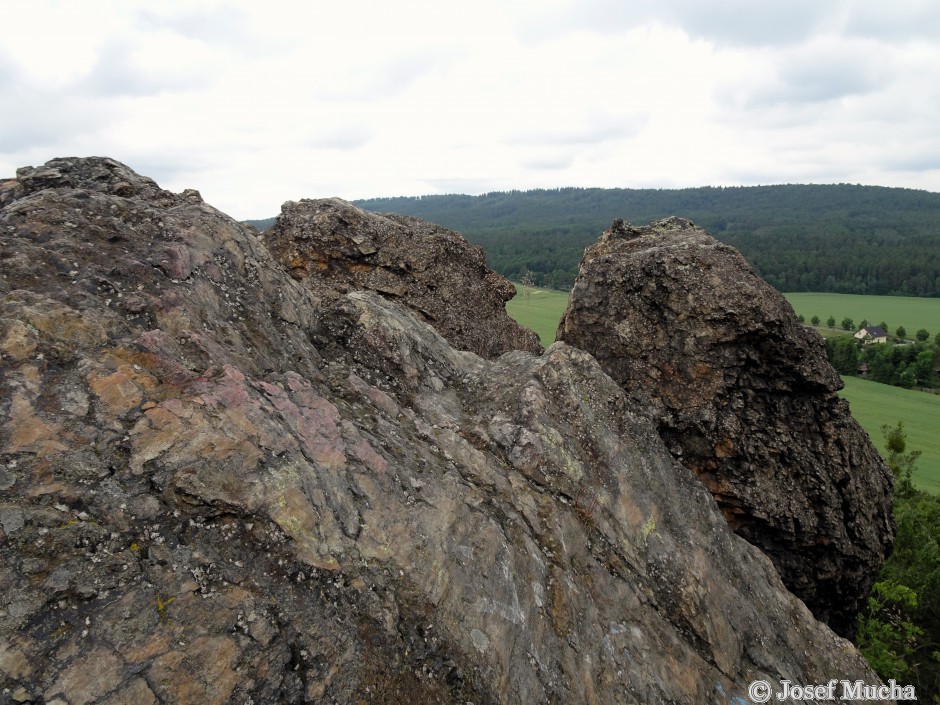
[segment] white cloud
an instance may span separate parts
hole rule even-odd
[[[511,3],[488,0],[460,9],[438,0],[350,0],[334,4],[208,0],[85,0],[82,4],[34,0],[7,11],[0,49],[0,173],[61,155],[104,154],[120,159],[170,189],[199,188],[208,201],[237,217],[271,216],[288,199],[334,195],[350,197],[563,186],[672,186],[813,181],[846,181],[940,189],[936,124],[940,124],[940,89],[934,77],[940,61],[940,4],[907,0],[878,5],[858,0],[753,2],[749,0],[633,0],[521,0]]]

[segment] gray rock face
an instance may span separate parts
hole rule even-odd
[[[667,448],[709,488],[732,529],[769,554],[788,586],[839,633],[854,633],[855,618],[893,541],[890,472],[835,392],[843,385],[826,359],[823,342],[816,333],[801,326],[785,298],[760,279],[741,256],[686,220],[673,218],[640,228],[617,222],[586,252],[557,338],[591,353],[636,402],[651,411]]]
[[[519,350],[490,361],[455,347],[408,308],[368,290],[317,296],[284,270],[254,233],[194,197],[168,193],[109,159],[59,160],[0,184],[0,353],[2,360],[0,419],[0,692],[19,701],[84,703],[653,703],[742,703],[754,678],[816,684],[834,678],[878,682],[854,648],[821,623],[783,585],[767,557],[731,532],[707,491],[665,448],[651,421],[587,353],[559,342],[539,357]]]
[[[509,318],[504,304],[516,294],[512,283],[488,269],[482,248],[469,244],[460,234],[410,216],[371,213],[336,198],[285,203],[274,225],[264,234],[268,247],[292,275],[317,291],[326,288],[344,293],[361,289],[373,290],[414,310],[421,320],[427,321],[457,349],[470,351],[490,359],[512,350],[543,351],[537,336]]]

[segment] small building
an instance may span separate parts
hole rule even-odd
[[[881,343],[888,343],[888,334],[881,326],[867,326],[857,331],[853,336],[866,344]]]

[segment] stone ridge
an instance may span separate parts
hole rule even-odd
[[[877,452],[835,392],[843,385],[827,360],[822,338],[800,324],[786,299],[761,279],[736,250],[720,243],[686,219],[670,218],[641,228],[616,221],[585,254],[557,338],[591,353],[632,398],[652,412],[667,448],[709,488],[733,530],[769,553],[787,584],[823,620],[843,635],[854,633],[856,616],[892,543],[891,476]]]
[[[460,234],[414,217],[391,214],[373,214],[339,199],[305,200],[285,203],[273,226],[263,234],[269,248],[294,277],[316,290],[326,288],[344,293],[365,288],[396,299],[417,312],[456,347],[490,359],[515,349],[540,353],[542,349],[537,336],[512,320],[505,311],[505,303],[517,293],[512,283],[488,269],[482,248],[469,244]]]
[[[172,195],[112,160],[70,158],[0,181],[0,652],[0,701],[82,704],[383,703],[393,705],[547,703],[740,703],[753,679],[823,684],[831,678],[879,682],[854,648],[814,618],[784,586],[764,554],[732,533],[704,487],[668,453],[649,418],[586,352],[558,342],[541,356],[514,350],[492,361],[459,350],[397,299],[369,291],[315,291],[290,276],[254,232],[188,194]]]

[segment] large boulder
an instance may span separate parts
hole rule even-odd
[[[0,183],[0,400],[0,691],[3,701],[83,704],[222,703],[744,703],[750,681],[823,683],[835,678],[878,682],[854,647],[817,621],[783,585],[767,557],[731,532],[704,487],[668,453],[650,420],[584,351],[559,343],[540,356],[517,350],[492,361],[456,349],[411,309],[369,290],[317,295],[287,274],[255,234],[202,202],[195,192],[173,195],[110,159],[63,159]]]
[[[800,324],[787,300],[759,277],[735,249],[722,244],[687,220],[671,218],[639,228],[617,221],[585,254],[557,338],[591,353],[639,406],[652,413],[666,447],[708,487],[732,529],[771,556],[787,585],[840,634],[854,634],[856,616],[892,544],[891,475],[865,433],[851,417],[847,403],[835,395],[842,382],[827,361],[822,338]]]
[[[469,244],[460,234],[411,216],[371,213],[340,199],[303,200],[285,203],[273,226],[265,232],[266,244],[291,275],[316,290],[326,287],[337,291],[372,290],[410,307],[458,349],[471,351],[485,358],[494,358],[510,350],[542,351],[538,337],[512,320],[505,311],[505,303],[516,294],[513,284],[488,268],[482,247]]]

